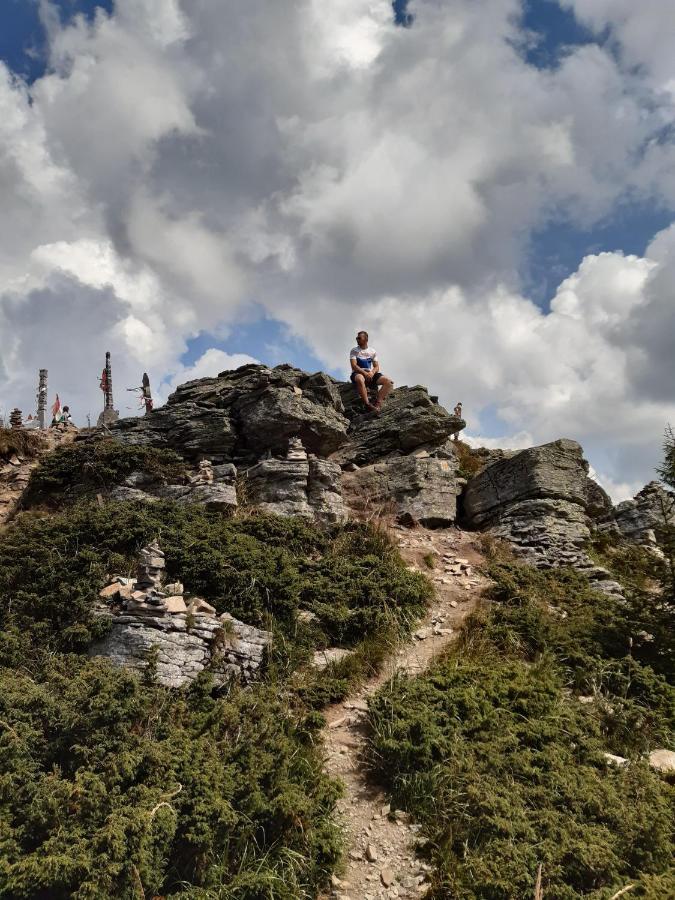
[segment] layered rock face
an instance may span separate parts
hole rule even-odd
[[[599,590],[619,595],[622,590],[605,569],[594,564],[583,549],[591,534],[590,515],[611,507],[611,502],[600,486],[588,477],[588,463],[584,460],[581,447],[574,441],[562,439],[549,444],[524,450],[509,458],[498,460],[487,466],[468,482],[463,504],[464,517],[469,527],[488,531],[496,537],[509,541],[520,555],[538,568],[573,567],[587,575]]]
[[[194,680],[206,668],[211,672],[216,686],[222,686],[235,677],[247,681],[253,678],[262,661],[265,648],[270,642],[271,635],[241,622],[226,614],[218,618],[206,613],[190,614],[190,623],[187,614],[147,615],[121,613],[112,620],[110,632],[104,639],[90,649],[90,655],[107,657],[113,664],[140,672],[146,671],[152,659],[156,668],[157,681],[167,687],[182,687]]]
[[[349,439],[335,456],[342,463],[352,463],[363,466],[393,454],[405,455],[423,447],[431,451],[444,445],[450,436],[459,432],[466,426],[463,420],[451,415],[430,396],[426,388],[420,386],[399,388],[390,395],[379,416],[364,413],[352,385],[348,383],[340,385],[340,392],[346,413],[350,418]]]
[[[111,499],[121,501],[131,501],[154,502],[160,500],[171,500],[176,502],[200,505],[210,509],[233,510],[238,504],[236,490],[236,467],[230,463],[209,467],[212,477],[208,479],[194,478],[183,484],[168,484],[158,480],[144,472],[134,472],[111,491]]]
[[[122,442],[170,447],[188,459],[197,459],[204,456],[219,462],[245,460],[253,462],[267,451],[285,452],[290,438],[299,437],[307,450],[325,457],[346,443],[348,425],[335,381],[320,373],[311,375],[287,365],[270,368],[258,365],[248,365],[212,378],[201,379],[181,385],[163,407],[143,417],[120,420],[111,431]]]
[[[243,473],[242,480],[247,501],[263,511],[277,515],[315,518],[326,524],[341,523],[347,520],[347,511],[343,503],[341,485],[341,469],[337,463],[307,454],[300,440],[290,442],[289,450],[285,459],[264,459]]]
[[[454,454],[447,459],[431,457],[425,450],[423,454],[398,457],[366,467],[345,475],[345,487],[349,494],[351,506],[364,512],[383,513],[394,513],[400,522],[410,525],[417,523],[430,528],[448,526],[455,522],[457,510],[457,497],[463,483],[457,476],[458,461]]]
[[[208,457],[224,465],[235,464],[246,496],[242,499],[274,514],[310,516],[327,523],[344,521],[346,513],[341,494],[341,470],[381,464],[377,472],[365,471],[360,480],[363,485],[373,476],[371,493],[374,503],[389,497],[396,513],[406,522],[450,523],[455,521],[456,501],[461,485],[457,483],[455,457],[447,439],[465,427],[463,420],[450,414],[421,386],[397,389],[384,405],[380,416],[365,413],[351,383],[340,383],[322,373],[309,374],[287,365],[269,367],[252,365],[180,386],[165,406],[141,418],[120,420],[110,432],[122,442],[173,448],[188,460]],[[181,486],[148,485],[137,472],[116,492],[116,496],[143,499],[135,490],[155,498],[170,497],[195,503],[194,490],[185,492]],[[223,506],[233,506],[234,476],[229,490],[223,488]],[[215,484],[206,492],[213,495]]]
[[[624,501],[615,507],[608,522],[613,524],[624,538],[635,543],[651,546],[657,546],[659,533],[667,524],[675,524],[675,495],[656,482],[649,482],[632,500]]]

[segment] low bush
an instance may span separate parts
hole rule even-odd
[[[17,670],[0,671],[0,897],[36,900],[100,900],[104,898],[177,897],[225,898],[229,900],[291,900],[314,896],[338,858],[339,835],[332,815],[339,788],[322,773],[321,760],[314,747],[316,721],[292,715],[273,688],[263,685],[247,690],[233,689],[228,698],[212,699],[208,679],[199,680],[187,694],[148,685],[102,661],[58,655],[32,676]]]
[[[137,445],[123,445],[109,438],[79,442],[61,447],[43,458],[38,467],[33,471],[24,502],[26,506],[52,501],[60,504],[65,500],[77,499],[88,493],[100,492],[104,494],[120,483],[133,472],[142,471],[161,479],[178,479],[186,473],[186,466],[179,456],[172,451]]]
[[[628,883],[636,884],[631,896],[657,898],[671,895],[675,881],[672,859],[673,786],[650,770],[643,754],[657,747],[674,747],[675,691],[668,681],[673,671],[658,673],[631,654],[631,638],[641,627],[632,607],[592,591],[585,580],[571,572],[543,573],[498,556],[489,568],[493,583],[489,606],[470,619],[457,645],[423,677],[401,677],[381,690],[371,705],[371,761],[398,804],[414,813],[423,824],[429,854],[434,866],[431,897],[461,900],[514,900],[533,896],[538,865],[542,865],[545,898],[607,900]],[[611,752],[631,760],[627,767],[609,767],[603,753]],[[581,704],[576,691],[593,698]]]
[[[324,533],[301,521],[254,515],[227,518],[202,508],[166,503],[149,504],[78,501],[59,514],[23,512],[0,538],[0,897],[40,900],[167,897],[231,900],[288,900],[314,897],[337,862],[341,840],[332,815],[339,788],[324,775],[318,751],[319,707],[343,695],[361,679],[375,672],[388,648],[388,636],[407,626],[429,596],[429,582],[409,571],[385,537],[365,525],[349,525]],[[98,592],[111,573],[133,574],[138,548],[157,536],[166,554],[167,578],[180,578],[190,590],[247,622],[271,628],[275,635],[272,656],[262,683],[215,699],[207,675],[186,691],[168,691],[152,683],[151,671],[144,680],[82,655],[106,625],[92,613]],[[320,673],[305,666],[314,651],[338,641],[356,648],[347,660]]]

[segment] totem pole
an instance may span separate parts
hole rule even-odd
[[[42,431],[46,428],[47,389],[48,375],[48,369],[39,369],[39,383],[37,395],[37,410],[38,426]]]
[[[109,350],[106,354],[105,368],[103,370],[100,381],[100,387],[104,395],[104,409],[98,418],[97,427],[105,427],[117,421],[119,417],[119,412],[114,409],[112,383],[111,356]]]

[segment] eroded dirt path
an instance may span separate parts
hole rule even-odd
[[[475,567],[484,561],[475,544],[475,536],[455,529],[434,530],[394,528],[393,532],[405,562],[432,578],[436,588],[434,600],[411,640],[395,651],[377,676],[365,684],[357,693],[326,711],[327,726],[324,731],[327,771],[345,784],[345,795],[338,805],[348,848],[345,871],[333,883],[331,897],[347,900],[377,900],[420,897],[426,890],[426,865],[416,857],[414,849],[417,827],[403,812],[389,809],[385,796],[369,777],[363,759],[367,736],[364,724],[368,698],[397,672],[419,673],[425,670],[433,658],[456,637],[458,628],[469,613],[476,608],[486,580],[475,572]],[[434,559],[434,568],[430,569],[424,558],[431,553]],[[459,559],[469,563],[468,570],[454,561]]]

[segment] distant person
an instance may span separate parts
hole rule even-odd
[[[367,331],[359,331],[356,338],[358,345],[350,351],[351,380],[367,410],[371,412],[379,413],[381,406],[393,389],[393,382],[380,371],[379,363],[376,351],[368,346],[369,337]],[[371,404],[368,392],[368,388],[374,388],[376,392],[376,401]]]
[[[454,408],[453,413],[455,417],[462,418],[462,403],[463,402],[459,401]],[[452,436],[455,441],[459,441],[459,431],[455,431]]]

